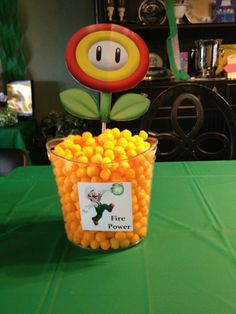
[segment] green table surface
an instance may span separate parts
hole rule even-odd
[[[0,127],[0,147],[3,148],[17,148],[22,150],[28,155],[30,163],[29,149],[30,151],[32,144],[32,139],[35,135],[37,131],[37,125],[35,119],[31,117],[30,117],[24,120],[20,120],[16,125],[9,127]]]
[[[68,314],[72,313],[81,314],[113,313],[126,314],[236,314],[236,161],[212,161],[210,162],[156,163],[155,168],[150,210],[148,235],[144,241],[134,247],[116,252],[101,252],[84,250],[69,243],[65,235],[56,187],[50,166],[30,166],[14,170],[10,176],[0,180],[0,298],[1,314],[26,314],[43,313]]]
[[[19,127],[17,126],[14,126],[10,127],[1,127],[0,130],[0,147],[5,148],[18,148],[26,152],[27,152],[27,150],[22,133]]]

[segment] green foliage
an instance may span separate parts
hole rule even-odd
[[[17,0],[1,0],[0,3],[0,58],[2,69],[3,75],[3,79],[5,84],[10,81],[21,80],[25,78],[25,74],[27,69],[24,55],[23,51],[21,47],[22,39],[22,32],[20,22],[18,17],[17,4]]]
[[[131,94],[126,94],[121,96],[115,103],[110,113],[110,118],[111,120],[120,121],[127,121],[136,119],[146,113],[150,105],[150,100],[147,98],[139,94],[133,94],[129,93]]]
[[[90,94],[85,91],[81,89],[70,89],[60,93],[60,99],[65,110],[72,115],[84,119],[94,120],[98,120],[100,116],[97,104],[95,100]]]
[[[119,121],[125,121],[134,120],[146,113],[150,105],[150,100],[142,95],[133,93],[130,93],[120,96],[111,109],[111,93],[105,93],[101,92],[100,105],[100,109],[98,106],[94,98],[90,94],[83,90],[74,88],[64,91],[60,93],[60,99],[65,110],[72,115],[83,119],[94,120],[100,120],[105,123],[110,120]]]
[[[64,137],[70,134],[82,134],[83,131],[87,130],[87,127],[85,122],[81,119],[76,118],[70,115],[66,115],[63,113],[55,111],[51,111],[41,122],[40,126],[42,138],[42,141],[45,142],[53,138]]]

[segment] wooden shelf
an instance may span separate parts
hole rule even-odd
[[[179,24],[177,25],[178,29],[185,29],[214,28],[231,28],[231,30],[234,26],[236,29],[236,23],[199,23],[193,24],[187,23],[185,24]],[[143,31],[148,30],[146,31],[155,30],[167,29],[169,28],[168,24],[154,25],[156,24],[144,24],[135,22],[133,23],[129,22],[119,23],[114,21],[113,23],[118,24],[125,27],[129,28],[133,30],[141,30]]]

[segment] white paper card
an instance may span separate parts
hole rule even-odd
[[[107,183],[79,182],[78,185],[79,201],[81,216],[82,228],[83,230],[100,231],[133,231],[132,218],[132,200],[131,183],[127,182],[118,183],[108,182]]]
[[[222,6],[230,6],[231,4],[231,0],[222,0],[221,5]]]

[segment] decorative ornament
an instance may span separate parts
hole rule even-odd
[[[15,0],[1,0],[0,3],[0,60],[2,71],[2,77],[4,85],[10,81],[20,80],[24,79],[27,70],[25,58],[23,50],[21,46],[23,37],[22,33],[21,24],[18,15],[18,2]]]
[[[82,89],[70,89],[60,93],[60,98],[65,110],[71,114],[84,119],[101,120],[103,124],[103,130],[105,129],[107,121],[111,120],[120,121],[132,120],[136,119],[145,113],[148,109],[150,104],[150,100],[139,94],[128,93],[119,97],[111,109],[111,102],[112,92],[121,92],[135,87],[144,77],[148,71],[149,63],[149,51],[145,43],[141,37],[129,29],[115,24],[96,24],[83,27],[71,37],[66,48],[66,62],[68,69],[74,78],[82,84],[90,88],[101,92],[99,106],[93,96]]]
[[[167,39],[166,43],[170,66],[171,69],[174,74],[177,81],[184,81],[189,79],[190,78],[188,74],[182,70],[181,71],[180,62],[180,51],[179,46],[178,31],[175,17],[174,12],[173,0],[169,0],[167,1],[166,2],[166,10],[168,21],[169,26],[170,34]]]
[[[121,183],[114,183],[113,185],[112,183],[111,192],[115,195],[122,195],[124,192],[124,185]]]

